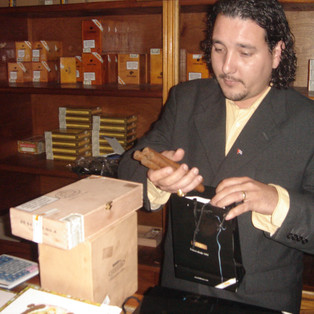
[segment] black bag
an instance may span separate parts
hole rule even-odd
[[[192,191],[184,197],[179,197],[173,193],[170,199],[173,241],[175,272],[176,277],[227,290],[235,291],[245,273],[242,263],[241,253],[238,230],[237,218],[228,221],[224,220],[225,216],[234,205],[232,205],[227,208],[220,208],[212,206],[207,200],[212,198],[216,190],[212,187],[205,187],[205,191],[202,193]],[[196,198],[198,197],[206,199],[205,201]]]

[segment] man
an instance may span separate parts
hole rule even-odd
[[[162,279],[163,286],[242,302],[293,313],[299,312],[302,286],[302,252],[314,253],[314,103],[287,86],[295,79],[296,60],[293,48],[293,39],[284,13],[277,0],[221,0],[216,3],[208,19],[208,33],[203,45],[206,56],[215,78],[191,81],[177,85],[171,91],[162,116],[148,135],[142,138],[134,149],[126,153],[120,165],[119,177],[144,183],[144,205],[149,210],[154,210],[165,204],[172,193],[184,194],[192,190],[203,180],[204,186],[216,186],[216,194],[212,199],[212,204],[221,207],[234,203],[240,203],[228,213],[226,220],[237,218],[243,263],[246,273],[236,292],[227,291],[177,278],[174,274],[171,227],[169,222],[166,242]],[[177,170],[167,167],[157,170],[148,170],[132,159],[133,152],[147,146],[153,148],[173,160],[182,164]]]

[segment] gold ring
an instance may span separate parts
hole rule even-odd
[[[184,197],[185,195],[185,194],[180,188],[177,192],[177,195],[180,197]]]
[[[246,198],[246,192],[242,191],[242,200],[244,201]]]

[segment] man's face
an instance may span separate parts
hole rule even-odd
[[[265,40],[265,30],[251,20],[243,20],[239,18],[233,18],[222,15],[219,15],[216,20],[213,32],[213,46],[211,54],[212,64],[213,70],[224,94],[226,98],[233,100],[241,108],[249,108],[254,102],[265,90],[269,85],[271,77],[272,69],[277,67],[280,61],[281,47],[281,41],[273,50],[272,54]]]

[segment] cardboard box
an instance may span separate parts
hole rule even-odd
[[[187,72],[187,80],[190,80],[204,78],[209,78],[210,76],[207,66],[202,54],[189,53],[188,52],[186,56],[187,58],[186,66]]]
[[[18,83],[31,82],[32,80],[32,63],[30,62],[9,62],[8,65],[8,82],[11,83]]]
[[[76,69],[76,58],[74,57],[61,57],[60,60],[60,83],[76,83],[76,78],[77,74]]]
[[[102,53],[102,43],[103,31],[103,27],[100,21],[96,19],[91,19],[93,20],[83,20],[82,23],[82,37],[83,49],[83,53],[87,53],[96,52],[100,54]]]
[[[103,85],[105,82],[105,76],[104,61],[101,55],[95,52],[91,52],[93,53],[83,53],[82,57],[83,67],[83,84],[88,85]]]
[[[122,85],[135,84],[143,84],[147,83],[146,71],[146,67],[147,63],[145,54],[118,54],[118,83]]]
[[[29,41],[17,41],[19,42],[15,42],[16,57],[16,61],[21,62],[31,62],[32,60],[32,43]]]
[[[152,48],[151,50],[150,48],[149,63],[149,83],[153,85],[162,85],[163,73],[163,56],[162,49]]]
[[[63,250],[44,244],[39,244],[39,258],[41,287],[49,290],[94,302],[102,303],[108,295],[111,305],[121,306],[124,300],[136,292],[138,288],[137,239],[137,212],[132,212],[117,220],[111,225],[101,230],[92,237],[71,250]]]
[[[47,61],[42,61],[40,62],[32,62],[32,81],[35,82],[57,82],[59,79],[59,65],[57,62],[51,61],[45,62]]]
[[[76,246],[90,237],[100,230],[111,225],[116,221],[128,213],[136,210],[142,206],[142,184],[99,176],[91,176],[44,195],[31,201],[10,209],[11,228],[14,235],[39,243],[43,243],[63,249],[70,249]]]
[[[58,61],[59,59],[62,55],[62,42],[58,41],[50,41],[40,40],[42,41],[37,41],[33,42],[32,47],[32,60],[33,62],[46,61]]]

